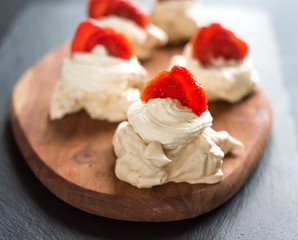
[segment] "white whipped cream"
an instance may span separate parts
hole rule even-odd
[[[201,4],[195,1],[187,0],[183,1],[179,0],[171,0],[167,1],[156,2],[153,9],[150,19],[152,23],[156,25],[166,32],[169,37],[169,42],[175,42],[186,41],[190,39],[193,35],[197,28],[207,24],[207,20],[202,7]]]
[[[146,59],[150,56],[153,49],[164,45],[168,42],[168,37],[165,32],[160,29],[152,24],[148,24],[146,31],[142,28],[133,21],[129,19],[121,17],[114,15],[103,17],[97,20],[100,25],[106,27],[111,27],[117,31],[123,33],[131,42],[133,46],[135,54],[140,60]]]
[[[104,119],[111,121],[120,121],[126,119],[126,113],[129,106],[139,98],[140,90],[143,86],[145,81],[146,71],[138,62],[134,56],[130,60],[109,56],[103,46],[96,46],[91,53],[75,53],[72,57],[65,60],[62,70],[62,80],[57,83],[52,97],[50,109],[50,119],[57,119],[63,117],[64,115],[85,109],[91,118]]]
[[[189,108],[182,106],[178,100],[174,100],[170,98],[160,99],[162,98],[150,99],[147,103],[138,101],[131,105],[127,113],[129,123],[133,126],[135,132],[139,134],[144,141],[148,143],[154,141],[160,142],[165,149],[172,149],[192,140],[197,135],[200,130],[212,125],[212,118],[208,110],[200,118]]]
[[[205,66],[200,63],[200,61],[192,57],[192,47],[189,43],[185,48],[184,52],[182,56],[178,55],[173,57],[169,66],[178,65],[184,66],[192,72],[195,78],[204,88],[209,101],[218,100],[224,100],[231,103],[234,103],[239,101],[247,95],[255,91],[257,87],[258,80],[258,76],[249,57],[247,57],[243,60],[233,60],[215,59],[210,66]]]
[[[144,103],[138,102],[131,106],[129,110],[130,114],[138,116],[131,122],[128,116],[129,122],[124,122],[119,125],[113,139],[114,150],[118,158],[115,167],[115,172],[118,178],[140,188],[149,188],[153,186],[171,182],[206,183],[210,184],[218,182],[222,179],[223,174],[221,169],[224,153],[242,147],[241,143],[230,136],[225,132],[216,132],[210,128],[212,118],[208,112],[200,117],[193,118],[192,110],[188,111],[178,101],[167,98],[156,101],[147,102],[151,105],[150,110],[144,111]],[[144,140],[142,134],[150,134],[150,130],[156,134],[153,141]],[[159,140],[169,138],[166,142],[170,143],[171,148],[166,148]],[[140,125],[136,119],[141,116],[139,110],[143,111],[144,115],[140,121]],[[136,132],[136,123],[138,128],[143,128],[140,132]],[[188,123],[191,130],[187,129]],[[190,135],[186,136],[185,131]],[[161,109],[166,107],[166,111]],[[174,120],[177,116],[178,120]]]
[[[91,53],[85,52],[74,53],[74,55],[70,58],[65,59],[62,69],[62,77],[74,87],[88,92],[105,91],[109,93],[122,92],[129,87],[136,87],[141,88],[144,83],[144,78],[143,80],[145,70],[139,63],[135,56],[132,57],[128,60],[108,55],[105,47],[99,45],[94,48]]]

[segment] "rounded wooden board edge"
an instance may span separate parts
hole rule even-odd
[[[37,156],[32,148],[29,143],[26,137],[22,132],[13,110],[13,102],[10,108],[10,118],[14,135],[17,143],[28,165],[33,173],[44,186],[51,192],[66,203],[71,205],[77,208],[92,214],[99,215],[92,209],[86,208],[82,208],[81,204],[76,204],[76,202],[71,201],[71,204],[69,201],[69,193],[76,192],[81,196],[86,195],[86,191],[79,186],[58,175]],[[89,190],[88,191],[89,196],[90,194],[90,198],[97,198],[93,195],[100,194],[93,191]],[[108,214],[106,215],[102,215],[103,217],[116,218]],[[85,201],[85,196],[84,199],[77,199],[77,201]],[[52,183],[51,179],[55,179],[55,184]],[[61,187],[67,191],[60,191]],[[55,187],[59,185],[59,188]]]
[[[58,175],[38,157],[35,153],[26,137],[22,132],[21,128],[16,115],[17,112],[15,108],[14,99],[16,99],[15,92],[18,85],[23,81],[24,74],[20,79],[13,92],[11,102],[10,115],[13,131],[19,146],[28,164],[34,173],[41,182],[54,194],[64,201],[78,208],[90,213],[106,217],[123,220],[153,222],[161,222],[181,220],[195,217],[210,211],[218,207],[232,197],[241,187],[250,175],[259,161],[263,151],[256,151],[259,149],[263,150],[268,142],[269,134],[266,134],[266,136],[260,144],[254,151],[255,157],[259,159],[253,163],[247,171],[248,171],[247,177],[235,187],[233,187],[227,196],[209,209],[199,212],[193,214],[188,217],[184,217],[178,216],[177,218],[165,219],[152,218],[145,216],[143,220],[138,217],[129,216],[126,218],[121,217],[116,213],[113,214],[109,211],[105,212],[103,206],[108,206],[109,202],[108,195],[105,194],[83,189],[79,186],[65,179]],[[104,198],[108,201],[100,203],[100,215],[96,209],[81,205],[82,201],[91,201],[99,197]],[[58,179],[59,185],[64,185],[64,191],[56,187],[57,181],[54,185],[51,179]],[[70,199],[71,192],[77,192],[81,198]],[[266,126],[264,131],[270,133],[271,125],[271,119]],[[268,99],[261,89],[257,94],[263,94],[268,102],[269,103]],[[213,185],[208,185],[208,188],[216,188],[217,183]],[[272,115],[271,109],[269,109],[270,113],[270,119]],[[41,178],[41,175],[46,175],[46,178]],[[254,157],[251,154],[250,157]],[[47,178],[47,181],[43,180]],[[174,182],[169,184],[175,184]],[[125,207],[124,203],[123,207]]]

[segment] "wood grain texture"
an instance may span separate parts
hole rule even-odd
[[[27,162],[34,173],[47,188],[57,196],[66,202],[85,211],[98,215],[111,218],[135,221],[171,221],[191,218],[208,212],[222,204],[237,192],[252,172],[261,156],[266,145],[270,133],[271,123],[271,113],[270,104],[264,92],[261,90],[236,105],[232,105],[222,102],[209,104],[210,111],[214,118],[214,130],[226,130],[234,137],[243,142],[245,148],[234,152],[226,156],[223,165],[224,178],[220,183],[211,185],[204,184],[170,183],[150,189],[139,189],[117,179],[114,173],[115,156],[111,142],[117,125],[102,121],[91,120],[84,111],[67,116],[61,120],[49,121],[48,114],[50,98],[56,82],[59,78],[63,59],[68,53],[68,45],[65,45],[48,54],[22,76],[13,92],[11,106],[11,120],[15,137],[20,148]],[[181,48],[172,48],[155,51],[152,60],[144,63],[150,77],[154,76],[157,72],[167,67],[169,58],[174,54],[180,52]]]

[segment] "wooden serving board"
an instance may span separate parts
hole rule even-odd
[[[238,104],[232,105],[223,102],[209,103],[209,109],[214,118],[214,130],[226,130],[234,137],[243,142],[245,148],[229,154],[224,159],[223,167],[224,176],[221,182],[213,185],[202,184],[170,183],[148,189],[139,189],[117,179],[114,173],[114,166],[116,158],[113,151],[112,138],[117,125],[103,121],[91,120],[84,111],[67,116],[60,120],[50,121],[48,115],[50,99],[56,82],[59,78],[64,57],[69,53],[67,44],[48,54],[24,74],[17,84],[13,92],[11,102],[11,120],[14,133],[18,144],[29,166],[40,181],[54,194],[66,202],[80,209],[94,214],[111,218],[134,221],[171,221],[192,218],[210,211],[222,204],[230,198],[237,192],[251,174],[258,162],[263,152],[270,134],[271,122],[271,113],[270,104],[262,89]],[[170,58],[173,54],[181,52],[181,48],[166,48],[155,51],[152,59],[144,64],[151,78],[161,70],[166,69]]]

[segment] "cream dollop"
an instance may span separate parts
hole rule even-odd
[[[154,141],[160,142],[165,149],[172,149],[177,147],[180,145],[190,141],[203,129],[212,125],[212,118],[208,110],[200,117],[193,113],[191,109],[183,106],[181,104],[178,100],[174,100],[170,98],[161,99],[161,98],[148,100],[148,103],[138,101],[131,105],[127,113],[129,123],[133,126],[135,132],[139,134],[144,141],[148,143]]]
[[[171,61],[170,66],[176,65],[180,65],[185,67],[191,71],[198,82],[203,85],[208,99],[209,101],[218,100],[224,100],[231,103],[234,103],[239,101],[247,95],[255,91],[257,87],[258,79],[258,75],[252,64],[251,60],[248,56],[243,60],[238,61],[234,60],[215,59],[210,66],[203,66],[200,61],[192,57],[192,47],[189,43],[184,50],[183,55],[174,56]]]
[[[123,122],[118,126],[113,139],[114,150],[117,157],[115,168],[115,172],[118,178],[140,188],[149,188],[153,186],[171,182],[206,183],[211,184],[220,181],[223,175],[221,168],[222,163],[225,153],[238,148],[243,147],[241,143],[232,137],[226,132],[216,132],[210,128],[212,118],[208,112],[199,117],[194,114],[181,105],[177,100],[167,99],[160,99],[156,101],[147,102],[152,106],[145,110],[144,103],[138,102],[131,106],[128,115],[133,114],[137,115],[132,122]],[[140,123],[137,127],[140,130],[141,134],[135,130],[135,124],[140,116]],[[158,141],[167,139],[170,144],[170,148]],[[152,136],[153,140],[144,140],[143,134]],[[139,110],[143,111],[143,118],[137,111]],[[166,111],[161,109],[166,107]],[[176,126],[179,130],[174,130]],[[190,130],[187,128],[189,123]],[[174,120],[177,116],[178,120]]]
[[[103,17],[97,20],[100,26],[111,27],[117,31],[123,33],[131,42],[133,46],[135,54],[141,60],[149,58],[151,54],[153,49],[165,45],[168,41],[168,36],[164,31],[152,24],[148,24],[145,30],[139,26],[132,20],[114,15]]]
[[[118,57],[110,56],[104,47],[99,45],[93,49],[91,53],[83,52],[76,53],[70,58],[65,59],[62,69],[62,78],[66,80],[73,87],[89,92],[104,91],[108,93],[121,92],[130,87],[142,88],[144,81],[145,70],[139,63],[135,56],[134,56],[127,60]]]
[[[197,29],[207,23],[207,19],[204,13],[203,8],[199,2],[188,0],[183,1],[179,0],[170,0],[168,1],[157,1],[155,4],[150,18],[152,23],[156,25],[166,32],[169,37],[169,42],[176,42],[185,41],[189,40]]]
[[[129,106],[139,98],[140,92],[144,84],[146,75],[146,71],[139,63],[135,56],[128,60],[107,55],[106,49],[102,46],[96,46],[91,53],[76,53],[71,57],[65,60],[62,70],[62,80],[57,83],[52,97],[50,109],[50,119],[61,119],[64,115],[85,109],[91,118],[103,119],[114,122],[120,121],[126,119],[126,113]]]

